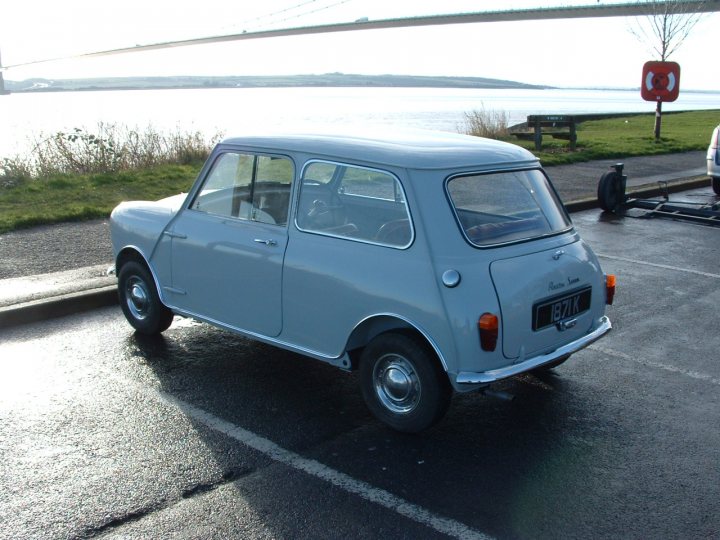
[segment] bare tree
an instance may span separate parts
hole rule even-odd
[[[701,19],[704,13],[700,12],[705,2],[689,2],[685,0],[641,0],[650,5],[652,13],[644,18],[638,18],[635,27],[631,27],[630,32],[643,43],[649,45],[649,51],[661,61],[667,61],[672,54],[676,52],[687,38],[695,26]],[[654,130],[655,140],[659,142],[661,129],[662,113],[662,102],[658,101],[656,107],[656,113]]]

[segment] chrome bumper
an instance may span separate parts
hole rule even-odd
[[[557,349],[550,353],[527,359],[503,368],[481,372],[459,372],[455,381],[458,385],[469,384],[488,384],[520,374],[574,353],[586,347],[602,337],[612,329],[612,325],[608,317],[603,316],[597,329],[577,340]]]

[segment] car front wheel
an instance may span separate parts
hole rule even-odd
[[[124,264],[119,272],[118,283],[119,300],[123,312],[128,321],[138,332],[149,335],[161,333],[169,327],[172,322],[173,314],[160,300],[152,277],[148,269],[140,263],[131,261]]]
[[[449,405],[451,394],[451,388],[446,375],[433,352],[419,340],[409,335],[398,333],[386,333],[375,338],[367,345],[362,354],[360,362],[360,379],[363,396],[371,412],[380,420],[398,431],[413,433],[421,431],[433,425],[443,417]]]
[[[712,183],[712,188],[716,195],[720,195],[720,177],[711,177]]]

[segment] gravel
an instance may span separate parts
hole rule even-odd
[[[109,223],[107,219],[73,223],[66,223],[36,227],[29,229],[16,231],[0,235],[0,279],[19,277],[68,270],[106,263],[110,265],[113,259],[109,231]]]

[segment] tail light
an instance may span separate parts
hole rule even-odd
[[[499,317],[490,313],[485,313],[478,319],[478,327],[480,335],[481,348],[485,351],[493,351],[496,349],[499,327]]]
[[[715,128],[711,143],[711,148],[717,150],[720,145],[720,128]]]
[[[608,305],[612,305],[614,300],[616,284],[616,279],[615,275],[609,274],[606,277],[606,302]]]

